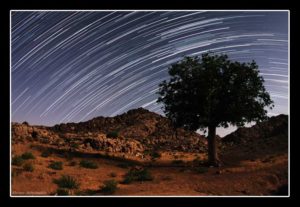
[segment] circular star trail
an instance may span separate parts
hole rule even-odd
[[[21,122],[25,120],[31,124],[50,125],[65,122],[78,122],[87,120],[97,116],[114,116],[138,107],[143,107],[151,111],[162,114],[162,105],[156,103],[158,86],[161,81],[168,79],[168,66],[181,59],[184,55],[193,56],[198,56],[205,52],[209,51],[228,54],[230,59],[245,62],[254,60],[258,63],[261,74],[265,80],[265,85],[275,103],[275,108],[268,112],[270,116],[288,112],[288,11],[238,11],[97,11],[11,11],[11,91],[12,121]]]

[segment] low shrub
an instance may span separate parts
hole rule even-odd
[[[98,167],[99,166],[95,163],[91,161],[86,160],[82,160],[81,162],[80,160],[80,166],[86,168],[93,169],[97,169]]]
[[[114,180],[106,180],[105,182],[104,180],[104,185],[100,188],[100,192],[104,194],[114,194],[117,189],[117,182]]]
[[[34,167],[32,163],[25,163],[23,166],[23,170],[25,171],[32,172],[34,171]]]
[[[66,189],[62,188],[58,188],[56,192],[57,195],[69,195],[69,191]]]
[[[48,150],[46,150],[42,152],[41,155],[41,156],[47,158],[45,157],[49,157],[51,154],[52,153]]]
[[[12,165],[19,166],[21,166],[24,162],[24,158],[23,160],[22,156],[14,156],[12,159]]]
[[[73,193],[76,195],[84,195],[85,196],[94,195],[98,192],[100,192],[98,190],[88,189],[84,190],[77,190]]]
[[[63,168],[63,163],[59,161],[54,162],[50,163],[48,167],[55,170],[62,170]]]
[[[117,138],[119,135],[120,134],[116,131],[113,131],[109,132],[106,134],[107,138]]]
[[[133,168],[129,170],[130,171],[126,173],[125,176],[124,180],[121,182],[124,184],[128,184],[133,182],[134,181],[152,181],[153,179],[153,177],[149,171],[145,168],[140,169],[134,168]]]
[[[35,159],[35,156],[30,152],[26,152],[21,155],[24,160],[33,159]]]
[[[62,175],[61,178],[57,179],[54,179],[53,182],[59,186],[61,188],[74,189],[78,189],[79,187],[79,183],[72,177],[68,175]]]
[[[155,159],[156,158],[160,158],[161,156],[161,155],[158,151],[154,151],[150,154],[151,156],[151,157]]]

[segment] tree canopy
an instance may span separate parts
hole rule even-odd
[[[163,103],[166,116],[172,121],[175,127],[182,127],[194,131],[198,129],[203,129],[207,127],[215,128],[220,126],[227,127],[230,125],[242,126],[246,123],[254,121],[261,121],[267,119],[267,106],[271,109],[274,106],[269,94],[264,87],[264,79],[259,74],[258,66],[255,61],[248,63],[243,63],[229,60],[228,55],[216,55],[212,53],[206,53],[199,57],[185,57],[180,61],[170,66],[168,71],[170,76],[170,80],[162,82],[159,86],[159,95],[158,102]]]

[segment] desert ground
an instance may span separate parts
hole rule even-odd
[[[205,151],[191,152],[187,150],[168,150],[168,148],[155,148],[155,153],[140,153],[118,152],[111,150],[96,150],[92,148],[84,149],[79,146],[67,147],[62,143],[56,144],[44,142],[37,138],[17,136],[21,132],[16,126],[13,134],[12,151],[11,183],[13,196],[38,196],[49,195],[58,196],[62,195],[85,196],[205,196],[249,196],[272,195],[287,195],[288,181],[288,140],[284,133],[274,132],[282,122],[275,120],[279,125],[275,126],[275,122],[250,129],[243,129],[229,136],[219,140],[219,154],[223,165],[218,168],[206,165],[207,156]],[[65,186],[57,181],[63,176],[70,176],[77,185]],[[262,129],[274,134],[263,137],[258,136],[257,131]],[[17,126],[30,131],[27,124],[19,124]],[[247,138],[242,139],[234,138],[243,135]],[[249,139],[250,135],[257,138]]]

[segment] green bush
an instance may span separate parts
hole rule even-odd
[[[24,162],[24,158],[23,160],[22,156],[14,156],[12,159],[12,165],[21,166]]]
[[[153,179],[152,175],[150,173],[146,168],[141,169],[131,168],[125,175],[125,177],[122,183],[124,184],[128,184],[133,182],[134,181],[152,181]]]
[[[41,155],[43,157],[49,157],[51,154],[52,153],[48,150],[46,150],[42,152]]]
[[[107,138],[117,138],[119,135],[120,134],[116,131],[113,131],[109,132],[106,134]]]
[[[25,171],[32,172],[34,171],[34,167],[32,163],[25,163],[23,166],[23,170]]]
[[[48,167],[55,170],[62,170],[63,168],[63,163],[59,161],[54,162],[50,163]]]
[[[97,169],[98,167],[99,166],[95,163],[91,161],[86,160],[82,160],[81,162],[80,160],[80,166],[86,168],[93,169]]]
[[[57,195],[69,195],[69,191],[66,189],[62,188],[58,188],[56,192]]]
[[[68,175],[62,175],[61,178],[57,179],[54,179],[53,182],[59,186],[61,188],[74,189],[78,189],[79,187],[79,183],[72,177]]]
[[[24,160],[33,159],[35,159],[35,156],[30,152],[26,152],[21,155]]]
[[[105,182],[104,180],[104,185],[101,187],[100,192],[106,194],[111,194],[115,193],[115,192],[117,189],[117,182],[114,180],[106,180]]]

